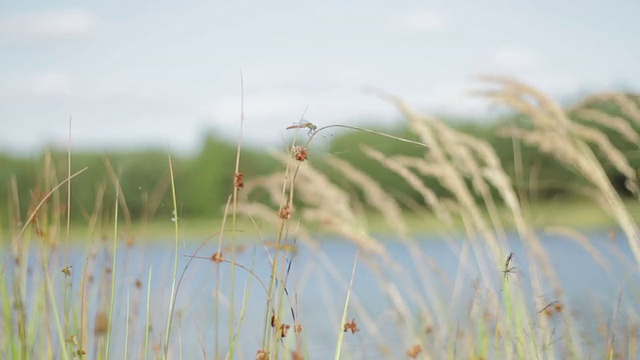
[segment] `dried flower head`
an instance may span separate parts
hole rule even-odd
[[[71,275],[71,270],[72,266],[68,266],[61,270],[61,271],[65,276],[66,277],[72,276]]]
[[[307,149],[302,147],[298,145],[297,145],[293,147],[293,154],[296,160],[301,162],[307,160],[308,156],[308,154]]]
[[[261,349],[262,350],[258,350],[256,354],[256,360],[268,360],[269,358],[268,354],[266,351]]]
[[[214,262],[219,263],[224,261],[225,260],[221,252],[216,252],[209,258]]]
[[[80,349],[77,350],[72,353],[74,356],[81,357],[87,354],[86,353],[84,350]]]
[[[417,358],[417,356],[421,353],[423,349],[421,345],[418,344],[413,346],[407,351],[407,356],[411,358]]]
[[[545,315],[548,317],[550,317],[556,313],[559,313],[563,311],[564,305],[559,301],[553,301],[549,303],[543,308],[543,309],[538,312]]]
[[[96,314],[94,326],[94,334],[98,336],[104,335],[108,332],[109,324],[109,320],[106,312],[105,311],[101,311]]]
[[[343,329],[344,332],[351,331],[353,335],[356,331],[357,332],[361,330],[357,327],[357,325],[354,318],[353,320],[352,318],[351,322],[344,324]]]
[[[563,304],[559,302],[557,302],[554,306],[554,310],[559,313],[560,312],[563,310]]]
[[[76,335],[71,335],[69,338],[65,339],[65,342],[69,344],[71,344],[75,346],[78,346],[78,343]]]
[[[544,310],[544,314],[548,317],[551,317],[553,314],[554,313],[552,309],[550,308],[548,308]]]
[[[291,216],[291,207],[288,205],[286,205],[277,210],[277,215],[282,219],[289,219]]]
[[[240,172],[236,172],[234,176],[234,186],[238,189],[242,189],[244,186],[243,177],[244,179],[244,174]]]
[[[290,325],[286,324],[281,324],[280,327],[280,337],[284,338],[285,336],[286,338],[289,328],[290,330]]]

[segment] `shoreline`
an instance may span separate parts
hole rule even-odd
[[[618,228],[617,224],[601,209],[585,201],[552,201],[534,204],[530,207],[523,208],[523,215],[530,226],[536,230],[562,227],[585,231],[602,230]],[[170,220],[163,221],[156,220],[144,223],[135,223],[128,225],[123,221],[118,224],[118,231],[121,235],[121,240],[126,242],[130,236],[134,242],[163,242],[175,240],[175,224]],[[441,223],[432,212],[418,213],[406,210],[402,216],[411,235],[426,234],[435,234],[463,229],[460,220],[454,220],[453,229]],[[202,241],[209,237],[214,241],[218,241],[221,218],[204,219],[200,218],[193,219],[185,218],[179,225],[179,238],[191,242],[197,240]],[[110,226],[94,230],[91,234],[86,225],[72,222],[69,243],[81,243],[83,238],[87,238],[91,241],[98,241],[102,238],[107,240],[112,239],[114,228]],[[387,222],[380,214],[368,214],[359,218],[359,225],[363,230],[376,235],[392,235],[396,233],[393,226]],[[247,217],[238,216],[238,241],[244,242],[247,237],[255,238],[258,233],[256,226]],[[516,228],[505,206],[498,209],[499,219],[506,232]],[[631,199],[624,202],[633,218],[640,218],[640,203]],[[268,235],[276,233],[272,225],[257,221],[261,233]],[[65,243],[66,231],[63,225],[53,236],[60,243]],[[307,227],[312,233],[332,235],[322,230],[321,224],[311,224]],[[13,238],[14,234],[9,234],[5,228],[2,234],[2,242],[7,243]],[[292,227],[296,221],[292,216]],[[29,236],[28,229],[23,236]],[[32,234],[31,241],[36,240]]]

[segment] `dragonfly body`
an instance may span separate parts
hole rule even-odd
[[[305,128],[309,129],[308,135],[312,135],[317,129],[316,125],[306,120],[301,120],[299,123],[289,126],[285,129],[300,129]]]

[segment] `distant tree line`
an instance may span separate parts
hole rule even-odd
[[[135,222],[172,216],[171,186],[167,152],[158,150],[96,153],[72,153],[72,172],[88,167],[87,171],[72,181],[71,211],[74,221],[106,221],[111,217],[116,196],[116,182],[120,188],[121,200],[126,203],[127,212],[123,215]],[[488,142],[496,151],[505,170],[532,201],[545,201],[556,198],[574,198],[580,196],[580,179],[548,155],[499,135],[499,129],[523,119],[514,116],[498,121],[448,121],[453,127]],[[209,132],[203,137],[201,149],[195,156],[186,157],[175,156],[172,158],[181,216],[204,217],[219,216],[232,190],[237,145]],[[41,155],[27,158],[0,154],[0,226],[4,228],[18,225],[52,187],[67,176],[67,151],[48,151]],[[367,144],[386,154],[416,155],[425,151],[413,145],[357,131],[343,131],[332,136],[328,148],[314,150],[342,158],[374,177],[387,191],[408,207],[412,201],[419,205],[421,197],[400,177],[360,152],[360,144]],[[273,172],[281,166],[271,155],[244,143],[240,167],[246,179]],[[613,144],[624,152],[635,168],[640,168],[640,152],[638,147],[612,131],[601,128]],[[322,161],[322,154],[312,154],[310,161],[355,195],[361,194]],[[66,187],[62,187],[47,204],[58,210],[61,215],[66,213]],[[622,195],[628,195],[624,183],[624,178],[611,167],[607,166],[608,175],[616,188]],[[405,126],[380,130],[411,139],[417,139]],[[444,190],[434,180],[425,180],[426,184],[442,196]],[[610,114],[622,115],[616,106],[604,104],[603,108]]]

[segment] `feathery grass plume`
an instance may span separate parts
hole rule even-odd
[[[424,155],[424,159],[414,158],[410,166],[415,166],[417,171],[423,176],[433,176],[437,178],[441,185],[448,190],[460,206],[461,218],[465,223],[468,230],[468,238],[472,241],[483,278],[489,285],[493,283],[492,277],[488,270],[495,267],[488,264],[499,264],[502,258],[505,238],[500,227],[494,229],[485,219],[474,197],[474,192],[483,196],[491,214],[495,213],[493,201],[489,199],[488,188],[486,184],[482,179],[482,171],[474,154],[474,149],[465,143],[464,139],[458,136],[458,132],[445,126],[435,119],[416,115],[408,106],[398,99],[388,94],[378,93],[382,97],[392,102],[409,121],[409,126],[418,136],[428,150]],[[486,258],[477,239],[478,234],[482,237],[489,247],[489,259]],[[466,179],[472,181],[472,189],[467,188]],[[493,224],[497,226],[496,217],[492,215]]]
[[[310,163],[305,163],[304,166],[299,167],[296,174],[297,178],[296,191],[298,201],[302,204],[300,208],[300,217],[308,223],[317,223],[355,243],[362,248],[365,253],[370,253],[386,257],[384,248],[378,241],[368,235],[363,237],[361,233],[368,233],[359,218],[354,212],[351,206],[351,199],[346,192],[330,181],[328,177],[314,168]],[[285,174],[279,173],[277,174],[250,180],[246,184],[248,195],[259,189],[266,190],[270,196],[270,201],[275,204],[279,195],[275,190],[278,182]],[[256,204],[242,203],[244,211],[251,209],[257,211],[262,208]],[[275,155],[276,158],[285,164],[295,161],[283,156]],[[272,216],[261,211],[257,212],[268,219],[272,219]]]
[[[296,225],[295,234],[296,240],[308,247],[317,258],[322,267],[327,270],[335,282],[337,286],[348,287],[348,283],[344,276],[336,266],[333,259],[321,248],[318,241],[311,235],[311,231],[304,225],[307,223],[315,224],[317,219],[313,216],[309,217],[307,213],[309,211],[313,212],[316,210],[303,207],[301,216],[306,220]],[[372,341],[380,347],[388,346],[388,341],[382,333],[380,327],[386,324],[378,324],[375,314],[371,314],[366,308],[357,293],[351,293],[351,306],[355,311],[360,323],[364,324],[363,328],[367,335],[372,337]],[[274,223],[278,221],[278,217],[270,206],[258,203],[247,202],[240,204],[239,210],[249,214],[268,223]],[[388,254],[384,253],[380,254],[369,248],[369,256],[386,258]],[[339,224],[336,218],[336,222],[329,226],[329,231],[336,231],[333,224],[338,224],[338,228],[343,227],[347,228],[353,224]],[[337,233],[349,239],[347,236],[357,236],[355,230],[349,230],[346,236],[338,230]],[[255,178],[251,185],[262,184],[264,179]],[[361,236],[370,236],[365,232],[361,232]],[[304,195],[304,191],[302,192],[298,191],[298,196]],[[363,245],[364,241],[354,243]],[[379,245],[383,250],[384,248],[380,243]],[[304,183],[303,177],[300,183]],[[370,245],[373,242],[366,242]],[[332,294],[334,290],[329,290]]]
[[[636,124],[640,124],[640,108],[638,104],[640,100],[640,96],[636,94],[609,92],[605,92],[593,95],[592,95],[583,100],[574,107],[577,108],[586,108],[595,105],[607,104],[613,102],[628,119],[628,121],[635,122]]]
[[[278,203],[284,194],[278,192],[277,188],[283,179],[295,178],[296,194],[297,201],[300,205],[295,214],[295,219],[303,219],[309,223],[320,223],[333,232],[353,241],[367,253],[382,257],[387,256],[382,245],[366,233],[358,218],[351,208],[349,196],[342,190],[334,184],[330,182],[326,176],[320,173],[307,163],[301,164],[294,154],[290,157],[275,155],[285,166],[285,171],[273,176],[251,179],[245,184],[249,197],[254,191],[266,190],[272,204]],[[274,212],[271,208],[261,204],[246,202],[239,204],[239,210],[250,214],[258,218],[264,219],[273,224],[282,221],[282,211]],[[312,248],[317,246],[308,234],[304,226],[297,224],[295,232],[295,237]],[[292,186],[285,195],[288,209],[292,209]],[[293,235],[286,232],[289,236]]]
[[[324,174],[320,173],[308,164],[298,168],[296,175],[298,179],[296,192],[300,205],[301,218],[307,223],[320,223],[327,229],[355,242],[364,252],[374,258],[383,259],[388,270],[391,265],[396,269],[402,269],[398,264],[393,264],[383,246],[368,234],[351,207],[351,198],[341,189],[331,182]],[[386,209],[396,209],[395,215],[386,215],[392,217],[396,223],[404,222],[394,201],[380,189],[376,190],[373,184],[366,185],[373,198],[378,198],[372,202],[378,204],[382,211]],[[397,304],[396,308],[403,308],[403,318],[410,319],[409,311],[396,285],[384,280],[382,287],[393,303]],[[243,210],[250,211],[253,215],[262,216],[273,219],[274,215],[271,210],[258,204],[245,204]],[[273,189],[273,185],[269,185],[267,179],[263,178],[246,183],[249,192],[253,191],[255,186],[262,186]],[[310,246],[316,247],[308,238],[307,232],[302,225],[296,231],[296,237]],[[354,169],[346,169],[346,177],[360,178],[355,184],[364,185],[362,175],[355,175]],[[386,270],[368,262],[367,263],[380,274]],[[375,325],[375,321],[368,320],[366,316],[362,319],[366,323]],[[287,158],[279,157],[282,162],[286,163],[291,161]],[[372,335],[377,336],[378,331],[374,329]],[[378,279],[380,282],[384,276],[380,275]],[[269,194],[274,194],[274,190],[269,190]],[[325,265],[331,261],[324,261]],[[277,180],[278,176],[271,178]]]
[[[590,183],[597,192],[600,206],[618,223],[626,235],[636,261],[640,264],[640,231],[636,223],[610,182],[601,164],[594,154],[592,146],[601,151],[607,160],[627,178],[627,187],[632,191],[637,191],[636,174],[622,153],[612,145],[606,136],[597,129],[580,124],[574,121],[563,111],[559,105],[535,89],[511,79],[491,77],[482,79],[499,87],[496,91],[479,92],[493,101],[507,105],[529,118],[533,126],[532,130],[515,127],[506,129],[505,134],[522,139],[525,143],[537,147],[542,151],[550,154],[569,169],[575,171]],[[624,104],[623,97],[616,96],[615,98]]]
[[[391,161],[399,163],[405,170],[403,177],[410,180],[412,168],[421,176],[430,176],[440,180],[453,196],[454,202],[431,198],[430,204],[441,204],[445,210],[439,209],[440,214],[455,212],[463,221],[484,277],[489,282],[492,276],[490,269],[499,267],[504,258],[500,256],[506,236],[490,189],[494,188],[512,212],[518,230],[528,249],[537,254],[533,257],[541,261],[545,277],[549,277],[558,293],[559,286],[542,248],[524,220],[520,206],[510,180],[505,174],[495,153],[488,145],[470,136],[451,129],[434,119],[419,117],[408,110],[406,106],[397,100],[393,99],[409,120],[412,127],[421,138],[419,143],[426,152],[425,157],[393,157]],[[338,213],[353,214],[346,194],[332,185],[324,176],[315,172],[311,166],[298,167],[294,175],[300,177],[297,186],[297,199],[301,201],[302,218],[308,221],[321,219],[334,227],[339,224],[340,234],[349,236],[344,227],[352,222],[344,220],[346,216],[330,217]],[[548,333],[548,324],[541,320],[535,338],[522,345],[525,338],[523,324],[533,333],[533,324],[538,322],[534,315],[528,312],[527,300],[519,287],[515,287],[505,306],[513,307],[517,313],[498,318],[495,328],[503,329],[501,337],[515,335],[512,340],[519,344],[517,353],[536,352],[536,343]],[[357,186],[364,190],[367,202],[382,213],[396,227],[402,239],[407,237],[407,231],[397,206],[383,190],[369,178],[344,162],[330,157],[329,163]],[[542,291],[542,282],[532,261],[532,286],[538,294]],[[490,244],[490,256],[483,261],[484,251],[477,239],[477,234]],[[487,304],[496,304],[496,294],[490,291],[486,294],[493,300]],[[484,211],[476,202],[476,195],[483,199]],[[511,341],[507,341],[503,348],[508,354]],[[375,159],[381,160],[381,155],[369,150]],[[421,193],[429,195],[424,188],[417,185]],[[415,175],[413,183],[419,184]],[[575,340],[575,333],[569,337]],[[490,215],[485,219],[485,211]],[[261,209],[254,205],[253,210]],[[476,308],[475,313],[482,312]],[[276,194],[272,189],[269,193]]]
[[[443,306],[435,296],[436,292],[430,275],[424,263],[427,257],[419,246],[411,237],[400,207],[394,198],[389,195],[374,179],[345,161],[333,156],[328,156],[326,161],[335,169],[339,171],[348,180],[364,192],[365,201],[374,209],[378,211],[390,225],[394,227],[399,238],[409,249],[409,253],[413,264],[424,280],[424,294],[412,283],[408,281],[402,284],[411,291],[411,296],[420,308],[422,315],[426,317],[428,322],[433,322],[434,315],[424,300],[423,295],[429,297],[439,309],[443,311]],[[371,263],[371,259],[365,257],[365,261],[375,273],[385,292],[402,317],[402,323],[410,325],[413,317],[408,309],[407,301],[402,296],[398,296],[401,292],[397,284],[388,280],[389,269],[400,272],[400,279],[408,279],[401,264],[393,263],[386,259],[384,271],[375,263]],[[410,329],[405,329],[408,333],[406,338],[409,342]],[[441,326],[446,327],[445,323],[441,321]]]
[[[531,287],[535,293],[542,293],[545,283],[551,283],[557,296],[562,296],[561,286],[558,281],[545,251],[524,218],[521,206],[510,179],[505,173],[495,152],[488,144],[471,136],[452,129],[436,119],[417,115],[398,99],[383,93],[384,97],[392,101],[409,120],[411,127],[420,137],[426,148],[424,157],[390,156],[385,162],[396,164],[388,168],[405,171],[403,177],[407,180],[406,170],[415,169],[419,175],[436,178],[452,195],[456,203],[444,202],[461,217],[480,266],[480,272],[484,271],[483,282],[492,277],[486,273],[487,263],[483,262],[480,245],[472,240],[478,231],[488,243],[493,257],[489,259],[489,264],[497,265],[496,255],[501,253],[505,238],[495,202],[489,189],[493,188],[511,211],[512,219],[527,251],[533,257],[529,267],[532,278]],[[524,319],[531,327],[536,318],[527,310],[527,297],[521,289],[506,300],[506,307],[517,306],[517,312],[510,327],[518,337],[518,344],[526,338],[521,325]],[[519,348],[519,354],[535,351],[537,340],[534,338],[526,343],[527,349]],[[569,337],[573,354],[579,355],[579,351],[573,342],[580,337],[574,331]],[[536,338],[541,339],[550,329],[543,320]],[[486,210],[480,209],[472,194],[479,195]],[[372,157],[384,162],[385,158],[374,152],[369,151]],[[489,223],[484,217],[485,210],[489,215]],[[541,279],[538,274],[542,270],[545,280]],[[496,301],[494,295],[489,293],[489,297],[494,299],[491,303]],[[514,317],[508,314],[508,318]]]
[[[570,114],[574,115],[581,119],[594,122],[594,123],[614,131],[623,138],[636,145],[640,145],[640,137],[629,121],[627,119],[609,114],[601,110],[582,107],[570,110]]]
[[[394,161],[380,152],[369,146],[364,145],[360,147],[366,155],[377,161],[382,165],[401,176],[408,184],[420,194],[425,202],[431,209],[434,215],[448,227],[453,227],[454,223],[449,210],[433,191],[426,186],[421,179],[406,166],[400,162]]]

